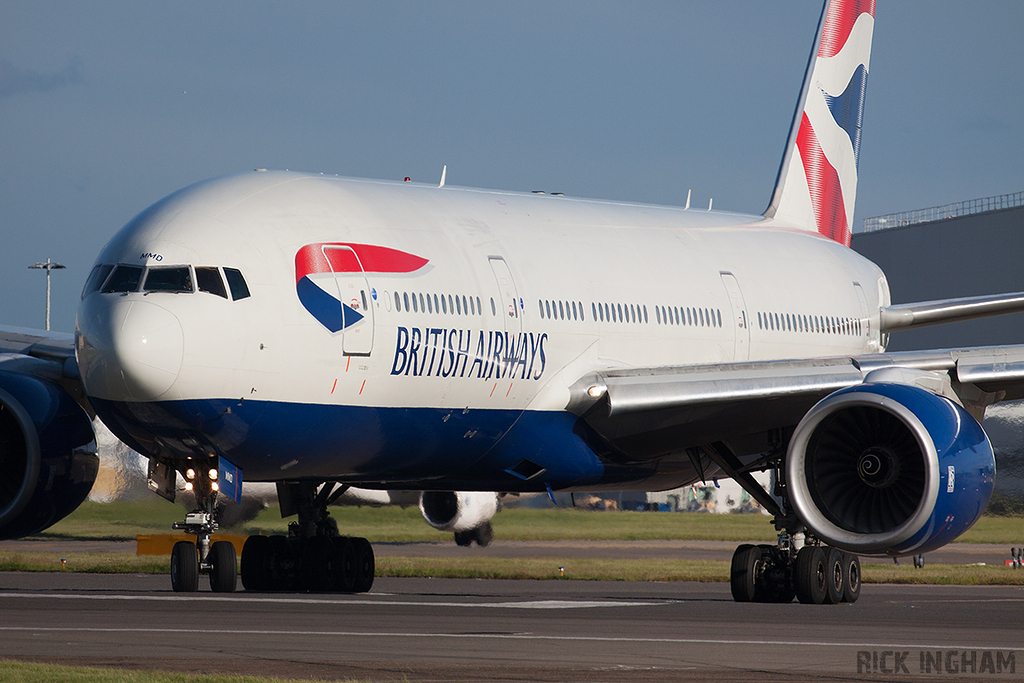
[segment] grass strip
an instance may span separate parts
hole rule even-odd
[[[376,560],[377,576],[533,580],[674,581],[724,582],[729,580],[730,563],[726,561],[698,560],[681,560],[665,558],[630,559],[616,558],[581,558],[561,560],[551,558],[431,557],[379,556]],[[78,553],[65,555],[67,562],[63,569],[58,553],[34,552],[0,552],[0,571],[168,574],[169,562],[167,558],[141,557],[118,553]],[[909,564],[895,565],[864,562],[862,579],[866,583],[934,584],[955,585],[1024,585],[1024,572],[995,566],[930,564],[919,570]]]
[[[201,675],[155,671],[141,671],[121,669],[68,666],[22,662],[5,659],[0,661],[0,681],[18,683],[286,683],[314,683],[314,679],[286,679],[249,676],[219,675]]]
[[[569,508],[541,509],[505,508],[493,520],[495,537],[508,540],[680,540],[775,541],[775,533],[767,517],[759,514],[660,513],[656,512],[600,512]],[[36,537],[42,539],[111,540],[133,540],[137,534],[168,533],[172,523],[183,519],[184,507],[155,498],[147,501],[104,503],[87,502],[67,518]],[[366,537],[374,542],[410,542],[449,539],[452,535],[432,529],[423,520],[417,508],[331,507],[331,514],[346,535]],[[1024,545],[1024,519],[1017,517],[985,516],[957,541],[961,542]],[[254,519],[226,530],[236,533],[284,533],[290,520],[281,520],[279,507],[273,506],[260,512]]]

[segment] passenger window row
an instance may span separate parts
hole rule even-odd
[[[646,305],[617,303],[592,303],[592,314],[594,319],[602,322],[625,323],[648,323],[649,321]]]
[[[104,293],[128,293],[142,291],[148,293],[192,293],[196,291],[209,293],[227,299],[229,290],[234,301],[250,297],[250,292],[240,270],[233,268],[208,266],[194,268],[188,265],[144,267],[126,264],[99,264],[93,268],[82,292],[82,299],[96,291]]]
[[[483,311],[480,298],[466,295],[436,294],[413,293],[396,291],[393,296],[396,312],[422,312],[432,314],[455,315],[482,315]],[[492,314],[494,307],[494,303],[492,299]]]
[[[657,306],[656,311],[656,317],[659,324],[669,325],[709,327],[723,327],[720,309],[670,306]]]
[[[861,335],[863,328],[862,321],[858,319],[832,316],[817,316],[813,315],[764,312],[758,312],[758,323],[759,329],[771,331],[780,331],[804,333],[848,335]]]
[[[584,315],[584,310],[582,302],[571,301],[538,300],[539,314],[542,319],[577,320],[581,321],[585,320]]]

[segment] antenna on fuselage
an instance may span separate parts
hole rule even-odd
[[[438,187],[440,188],[444,187],[445,183],[446,173],[446,165],[444,165],[443,168],[439,185]]]
[[[688,189],[688,191],[686,203],[684,209],[689,209],[690,207],[690,201],[691,197],[692,189]]]
[[[709,198],[709,204],[708,211],[711,211],[712,209],[713,202],[713,198]]]

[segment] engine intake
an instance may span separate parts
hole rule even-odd
[[[860,385],[835,392],[812,408],[798,425],[790,443],[787,461],[787,480],[791,502],[805,525],[826,543],[860,554],[902,555],[922,553],[944,545],[963,533],[981,516],[993,490],[995,463],[992,447],[980,424],[955,402],[915,386],[881,383]]]
[[[427,523],[440,531],[462,532],[474,529],[489,521],[497,512],[498,506],[496,494],[492,492],[469,492],[425,491],[420,496],[420,510]]]

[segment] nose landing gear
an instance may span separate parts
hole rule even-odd
[[[234,592],[237,581],[237,567],[236,552],[233,544],[227,541],[210,542],[210,536],[218,528],[212,514],[207,512],[195,512],[187,514],[184,522],[174,524],[173,528],[183,530],[187,533],[196,535],[197,541],[179,541],[173,546],[171,558],[171,577],[172,589],[176,592],[193,592],[198,590],[199,577],[202,573],[209,575],[211,590],[215,592]]]

